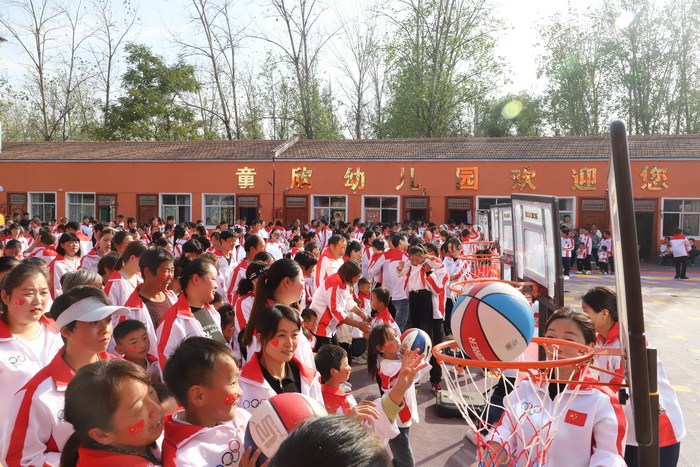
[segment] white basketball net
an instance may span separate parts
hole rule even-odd
[[[477,458],[479,467],[494,467],[504,465],[521,467],[540,466],[545,464],[548,450],[581,385],[577,384],[557,387],[556,394],[563,393],[551,399],[549,395],[549,379],[544,376],[550,370],[554,380],[559,378],[557,369],[540,371],[533,369],[534,378],[525,371],[509,370],[491,370],[472,367],[460,367],[441,361],[443,376],[448,391],[463,417],[473,432],[478,449]],[[585,375],[591,360],[581,365],[569,381],[580,381],[580,375]],[[509,395],[501,402],[491,397],[504,387]],[[519,384],[537,386],[537,390],[514,391]],[[548,359],[558,359],[558,349],[554,345]],[[457,347],[452,346],[456,357],[467,358]],[[504,463],[503,456],[508,456]]]

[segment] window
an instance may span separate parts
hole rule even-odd
[[[690,236],[700,236],[700,199],[665,199],[663,202],[663,236],[672,236],[675,229],[679,227],[683,229],[683,234]]]
[[[313,196],[313,207],[312,218],[317,219],[324,218],[330,222],[337,220],[345,222],[346,220],[346,210],[347,202],[345,196]]]
[[[39,216],[42,221],[48,221],[56,218],[56,193],[29,193],[30,202],[29,211],[31,216]]]
[[[559,198],[559,213],[560,223],[564,223],[565,216],[570,216],[570,221],[569,223],[572,227],[576,225],[575,221],[574,210],[574,202],[575,198]]]
[[[71,221],[82,222],[83,217],[95,217],[95,193],[68,193],[68,211],[67,216]]]
[[[478,208],[476,209],[483,210],[489,210],[492,205],[501,204],[510,204],[511,202],[510,198],[492,198],[478,197]]]
[[[214,227],[223,222],[227,222],[229,226],[233,226],[235,222],[235,195],[217,194],[203,194],[204,208],[204,222],[207,227]]]
[[[116,209],[117,207],[117,194],[97,194],[97,219],[105,222],[109,222],[117,217]]]
[[[161,217],[165,220],[169,216],[173,216],[175,220],[175,223],[189,222],[191,219],[191,195],[187,194],[161,194],[161,207],[162,213]]]
[[[366,222],[379,223],[388,223],[398,221],[399,216],[398,207],[398,197],[364,197],[364,218]]]

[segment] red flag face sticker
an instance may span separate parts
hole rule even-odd
[[[128,347],[128,351],[131,352],[135,352],[137,348],[137,346],[135,345],[131,345],[133,346]]]
[[[565,418],[565,422],[576,426],[583,427],[585,424],[587,418],[587,414],[575,411],[570,409],[567,413]]]
[[[16,299],[15,302],[16,305],[19,306],[25,305],[26,301],[22,299]]]
[[[143,419],[136,424],[128,428],[129,434],[134,435],[138,433],[143,430],[145,423]]]
[[[158,277],[162,280],[166,279],[168,277],[167,274],[162,274]]]
[[[278,347],[279,343],[280,342],[276,339],[272,339],[269,341],[272,346],[277,347]]]
[[[224,396],[224,403],[227,405],[235,404],[237,400],[238,395],[234,393],[232,394],[231,394]]]

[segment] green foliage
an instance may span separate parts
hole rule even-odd
[[[201,131],[202,123],[197,121],[193,111],[182,104],[182,96],[187,93],[192,93],[200,90],[200,85],[195,78],[195,68],[181,61],[169,67],[162,58],[152,53],[148,47],[129,43],[126,47],[128,68],[121,80],[125,93],[107,112],[105,127],[97,134],[102,138],[108,140],[183,140],[200,139],[211,135],[203,135]]]
[[[532,97],[524,92],[517,95],[511,94],[499,99],[491,101],[480,118],[474,136],[495,137],[520,136],[543,136],[544,117],[540,100]]]

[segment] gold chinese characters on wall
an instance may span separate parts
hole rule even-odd
[[[292,169],[292,178],[290,188],[306,188],[310,189],[313,187],[311,183],[311,178],[313,174],[313,171],[305,166]]]
[[[667,168],[662,168],[655,166],[651,167],[645,165],[640,175],[643,182],[641,186],[642,190],[657,191],[670,188],[667,182],[668,178],[667,173]]]
[[[573,181],[572,190],[592,191],[597,190],[597,168],[592,168],[584,167],[579,169],[571,168],[571,174]]]
[[[478,190],[478,167],[458,167],[456,170],[456,188],[460,190]]]
[[[511,186],[510,189],[517,188],[523,190],[527,187],[534,191],[536,188],[532,180],[536,177],[537,173],[536,170],[530,170],[528,166],[524,166],[522,170],[511,170],[511,177],[514,182]]]

